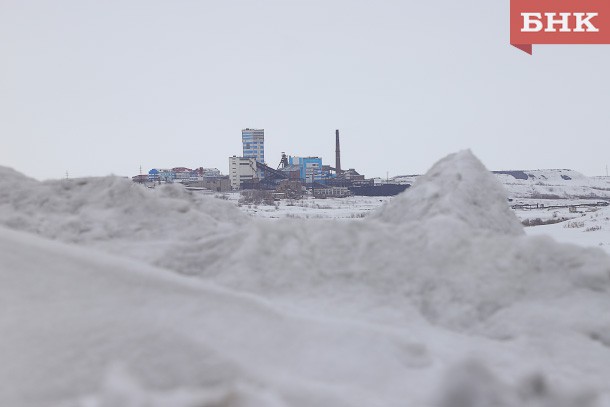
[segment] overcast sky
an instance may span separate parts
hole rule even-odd
[[[216,167],[227,174],[229,155],[241,155],[241,128],[265,128],[266,161],[275,168],[282,154],[322,156],[326,164],[334,164],[334,130],[341,129],[342,168],[355,168],[370,177],[425,172],[439,157],[468,147],[491,169],[571,168],[589,175],[603,175],[610,160],[610,46],[534,46],[534,57],[509,46],[509,2],[504,0],[427,1],[387,0],[263,0],[259,1],[205,0],[0,0],[0,164],[40,179],[83,176],[112,174],[131,176],[154,167]]]

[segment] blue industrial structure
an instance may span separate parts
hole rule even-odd
[[[289,165],[299,167],[300,179],[306,183],[312,183],[312,181],[319,183],[325,183],[331,176],[330,171],[323,168],[322,162],[322,158],[318,157],[296,157],[290,156],[288,160]]]

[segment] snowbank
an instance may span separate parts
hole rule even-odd
[[[217,199],[188,192],[179,185],[162,185],[153,190],[147,189],[126,179],[115,177],[91,178],[38,182],[2,168],[0,180],[0,223],[12,229],[30,232],[61,241],[96,246],[112,252],[127,253],[147,260],[172,256],[173,246],[194,244],[202,237],[222,234],[225,227],[232,228],[247,221],[247,217],[235,208]]]
[[[0,277],[9,283],[0,285],[0,330],[12,333],[0,343],[0,357],[11,362],[0,368],[0,382],[10,384],[11,391],[0,392],[0,405],[50,405],[43,400],[64,400],[79,406],[140,405],[399,406],[610,406],[610,313],[610,261],[604,251],[557,243],[546,237],[527,237],[508,206],[505,193],[476,157],[466,150],[443,159],[413,186],[371,217],[359,222],[293,221],[251,221],[226,202],[194,196],[172,187],[149,191],[122,179],[110,178],[39,183],[3,170],[0,182],[0,224],[89,248],[69,246],[6,230],[0,230]],[[171,276],[153,265],[199,278]],[[474,368],[463,360],[478,360]]]

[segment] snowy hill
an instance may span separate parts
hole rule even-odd
[[[467,150],[441,159],[408,190],[362,221],[255,220],[244,215],[230,203],[190,194],[170,186],[151,191],[121,179],[107,178],[39,183],[4,169],[0,171],[0,310],[1,406],[128,407],[372,406],[471,407],[610,407],[610,314],[610,258],[602,250],[557,243],[546,236],[525,236],[516,215],[508,209],[505,193],[493,175]]]
[[[507,191],[507,195],[511,198],[556,199],[610,199],[610,177],[588,177],[576,171],[565,169],[549,169],[547,170],[523,170],[493,171],[497,178]],[[414,184],[420,176],[416,175],[406,175],[392,178],[393,182],[404,184]]]
[[[610,177],[588,177],[578,172],[571,170],[565,170],[556,169],[550,170],[506,171],[498,171],[494,172],[507,191],[510,197],[515,198],[569,199],[610,199]]]

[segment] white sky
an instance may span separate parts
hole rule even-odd
[[[509,45],[509,2],[496,0],[435,1],[343,0],[188,1],[184,0],[0,0],[0,164],[41,179],[95,175],[133,175],[153,167],[216,167],[226,174],[229,155],[241,155],[241,128],[265,128],[267,163],[277,167],[282,150],[292,155],[322,155],[326,164],[334,164],[334,130],[340,129],[342,137],[342,168],[352,167],[369,176],[421,173],[446,154],[469,147],[491,169],[571,168],[589,175],[602,175],[610,161],[609,46],[535,46],[533,58]]]

